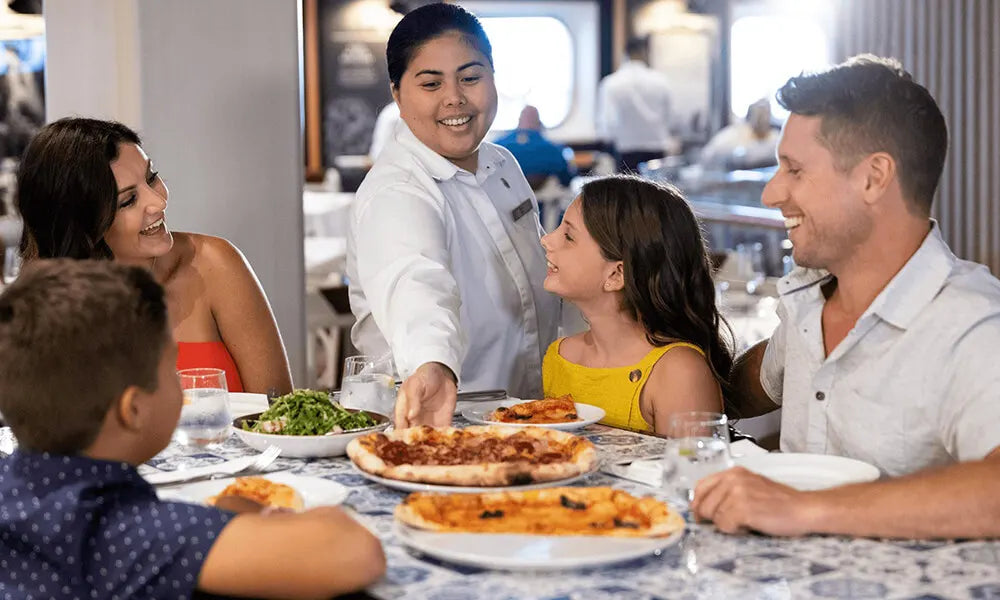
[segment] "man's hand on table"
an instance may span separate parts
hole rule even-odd
[[[812,524],[815,517],[814,494],[798,491],[740,467],[736,467],[706,477],[697,484],[690,508],[695,518],[713,522],[720,531],[727,533],[741,533],[751,530],[775,536],[799,536],[815,531]]]
[[[428,425],[438,427],[450,425],[457,402],[457,386],[455,376],[449,368],[441,363],[431,362],[422,365],[404,381],[400,388],[395,405],[395,428],[404,428],[419,425]]]

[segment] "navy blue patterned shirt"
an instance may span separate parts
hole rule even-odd
[[[37,454],[18,451],[0,463],[0,599],[56,598],[84,599],[141,598],[174,599],[191,598],[202,564],[215,539],[234,515],[211,507],[160,501],[154,490],[131,465],[76,456]]]

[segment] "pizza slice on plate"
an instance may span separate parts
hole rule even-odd
[[[502,407],[495,409],[486,419],[492,421],[511,423],[542,423],[546,424],[571,422],[580,420],[576,410],[575,404],[571,395],[567,395],[557,398],[549,398],[519,403],[509,407]]]
[[[395,510],[395,519],[411,527],[439,532],[490,533],[632,537],[663,537],[684,529],[684,519],[664,503],[650,497],[635,497],[624,491],[606,487],[562,487],[516,492],[497,492],[477,494],[439,494],[418,492],[409,495]]]
[[[288,485],[272,481],[262,477],[240,477],[220,492],[217,496],[213,496],[208,499],[209,504],[214,505],[218,499],[228,496],[236,496],[246,498],[266,506],[302,510],[304,506],[303,498],[295,489]]]

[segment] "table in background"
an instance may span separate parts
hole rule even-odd
[[[355,508],[382,539],[389,566],[385,578],[366,592],[384,600],[465,600],[492,599],[595,600],[729,598],[882,598],[924,600],[943,598],[1000,598],[1000,542],[994,541],[886,541],[825,536],[786,539],[752,535],[731,536],[718,533],[709,525],[695,525],[681,542],[658,555],[608,567],[548,572],[499,572],[453,565],[411,553],[394,537],[392,510],[406,495],[373,483],[358,474],[345,457],[330,459],[277,459],[276,466],[303,475],[323,477],[342,484],[352,490],[347,503]],[[646,456],[663,452],[663,440],[594,424],[581,433],[597,445],[599,456],[617,458]],[[183,464],[204,464],[253,453],[233,436],[221,448],[188,456],[173,444],[150,463],[168,470]],[[608,485],[641,495],[662,495],[658,490],[596,472],[583,482],[587,485]]]
[[[304,233],[306,237],[346,237],[350,207],[353,202],[355,194],[350,192],[336,192],[314,189],[305,189],[303,195]]]

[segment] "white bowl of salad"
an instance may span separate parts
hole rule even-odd
[[[332,400],[327,392],[308,390],[296,390],[292,393],[273,399],[267,411],[238,417],[233,422],[233,427],[238,437],[250,447],[261,450],[273,445],[280,447],[282,457],[308,458],[313,457],[328,457],[344,455],[349,442],[360,435],[386,429],[390,424],[389,417],[378,413],[344,408]]]

